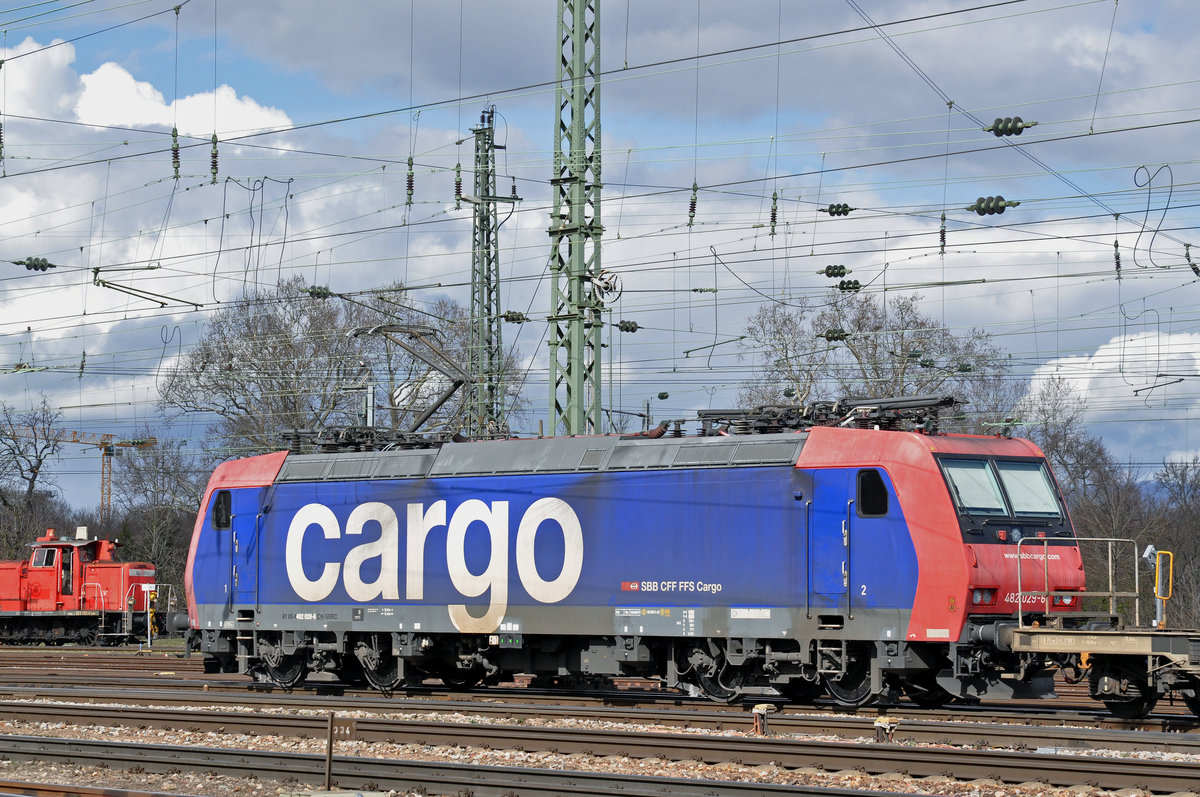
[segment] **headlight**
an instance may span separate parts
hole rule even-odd
[[[991,588],[976,588],[972,590],[972,603],[975,605],[990,605],[995,603],[996,595],[996,590]]]

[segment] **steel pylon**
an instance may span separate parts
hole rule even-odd
[[[495,150],[501,147],[495,143],[494,130],[495,107],[489,104],[482,113],[479,126],[472,128],[474,136],[474,195],[462,198],[474,206],[470,331],[467,372],[474,378],[466,426],[467,435],[474,440],[503,435],[506,427],[505,392],[502,380],[504,355],[502,343],[497,203],[502,202],[515,203],[517,196],[499,197],[496,190]]]
[[[553,187],[554,198],[549,231],[552,240],[551,269],[550,364],[550,434],[588,434],[601,432],[601,340],[603,301],[591,282],[601,271],[601,226],[600,65],[599,0],[559,0],[559,53]]]

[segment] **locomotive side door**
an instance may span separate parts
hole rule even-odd
[[[28,601],[27,608],[32,611],[53,611],[57,609],[60,572],[59,548],[50,546],[34,548],[27,577]]]
[[[841,611],[846,608],[849,578],[849,521],[853,506],[855,469],[818,469],[812,472],[813,486],[809,523],[808,557],[809,567],[808,583],[814,609],[827,608]]]
[[[260,514],[260,489],[238,489],[231,491],[231,572],[232,596],[234,604],[257,604],[258,595],[259,540]]]

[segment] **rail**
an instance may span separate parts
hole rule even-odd
[[[987,777],[1008,783],[1040,781],[1059,788],[1092,783],[1103,789],[1141,788],[1161,793],[1179,792],[1195,786],[1194,762],[1082,755],[1058,745],[1049,751],[927,747],[904,744],[849,744],[820,740],[707,734],[550,728],[504,724],[356,718],[344,737],[368,745],[381,742],[481,748],[489,746],[540,752],[585,753],[594,756],[629,755],[631,751],[668,761],[696,760],[711,764],[737,761],[747,767],[771,764],[787,767],[821,766],[828,770],[855,770],[871,775],[902,772],[911,777],[941,776],[951,771],[959,782]],[[447,765],[474,780],[447,782],[426,771],[415,774],[405,768],[429,763],[361,756],[371,748],[356,747],[357,757],[338,755],[333,760],[335,780],[342,789],[406,789],[433,785],[438,793],[505,794],[657,794],[767,793],[796,794],[796,787],[733,781],[689,781],[687,792],[674,788],[686,783],[645,774],[614,775],[554,769],[498,768],[484,761]],[[1,736],[6,756],[16,760],[47,760],[77,766],[102,763],[153,772],[191,770],[253,773],[257,778],[291,778],[306,783],[321,783],[327,760],[325,754],[237,750],[216,747],[166,745],[45,737]],[[91,705],[84,707],[86,723],[140,727],[243,727],[244,718],[261,734],[319,735],[326,717],[287,716],[203,711],[170,712],[104,707],[93,717]],[[534,784],[540,777],[620,778],[620,784],[554,782],[541,791]],[[27,703],[30,711],[63,722],[63,708]],[[1137,732],[1143,748],[1158,741],[1144,732]],[[1092,735],[1091,743],[1100,746],[1109,733]],[[978,727],[969,731],[972,746],[979,738]],[[1163,743],[1178,745],[1179,733]],[[11,703],[4,711],[13,713],[21,707]],[[749,791],[733,792],[745,784]]]
[[[1077,551],[1081,542],[1106,543],[1107,575],[1107,590],[1050,590],[1049,564],[1050,543],[1063,543],[1063,538],[1027,538],[1017,540],[1017,600],[1018,626],[1022,628],[1032,627],[1026,621],[1026,597],[1041,598],[1045,601],[1040,609],[1028,609],[1028,613],[1043,612],[1048,615],[1052,611],[1053,599],[1067,597],[1078,599],[1089,597],[1101,597],[1109,599],[1109,615],[1116,615],[1117,599],[1133,597],[1135,625],[1140,621],[1140,606],[1139,573],[1137,565],[1137,545],[1134,540],[1127,538],[1097,537],[1079,537],[1073,538]],[[1042,590],[1025,590],[1023,586],[1024,557],[1021,550],[1024,545],[1041,546]],[[1129,545],[1133,552],[1133,592],[1116,589],[1115,557],[1117,545]],[[1038,555],[1034,554],[1029,558],[1038,559]]]

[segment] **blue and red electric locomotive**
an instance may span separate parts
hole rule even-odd
[[[662,434],[489,441],[308,454],[281,452],[222,464],[210,479],[191,544],[185,580],[194,645],[222,670],[257,672],[286,687],[308,678],[364,679],[383,691],[430,676],[464,687],[518,672],[555,677],[657,676],[668,686],[690,685],[718,699],[779,693],[799,700],[826,693],[847,706],[903,694],[934,705],[952,696],[1001,698],[1050,696],[1052,663],[1046,655],[1008,650],[997,632],[1017,617],[1064,628],[1085,585],[1082,561],[1065,505],[1041,452],[1026,440],[935,433],[936,409],[953,399],[830,405],[806,415],[783,410],[765,422],[744,413],[705,413],[700,435]]]

